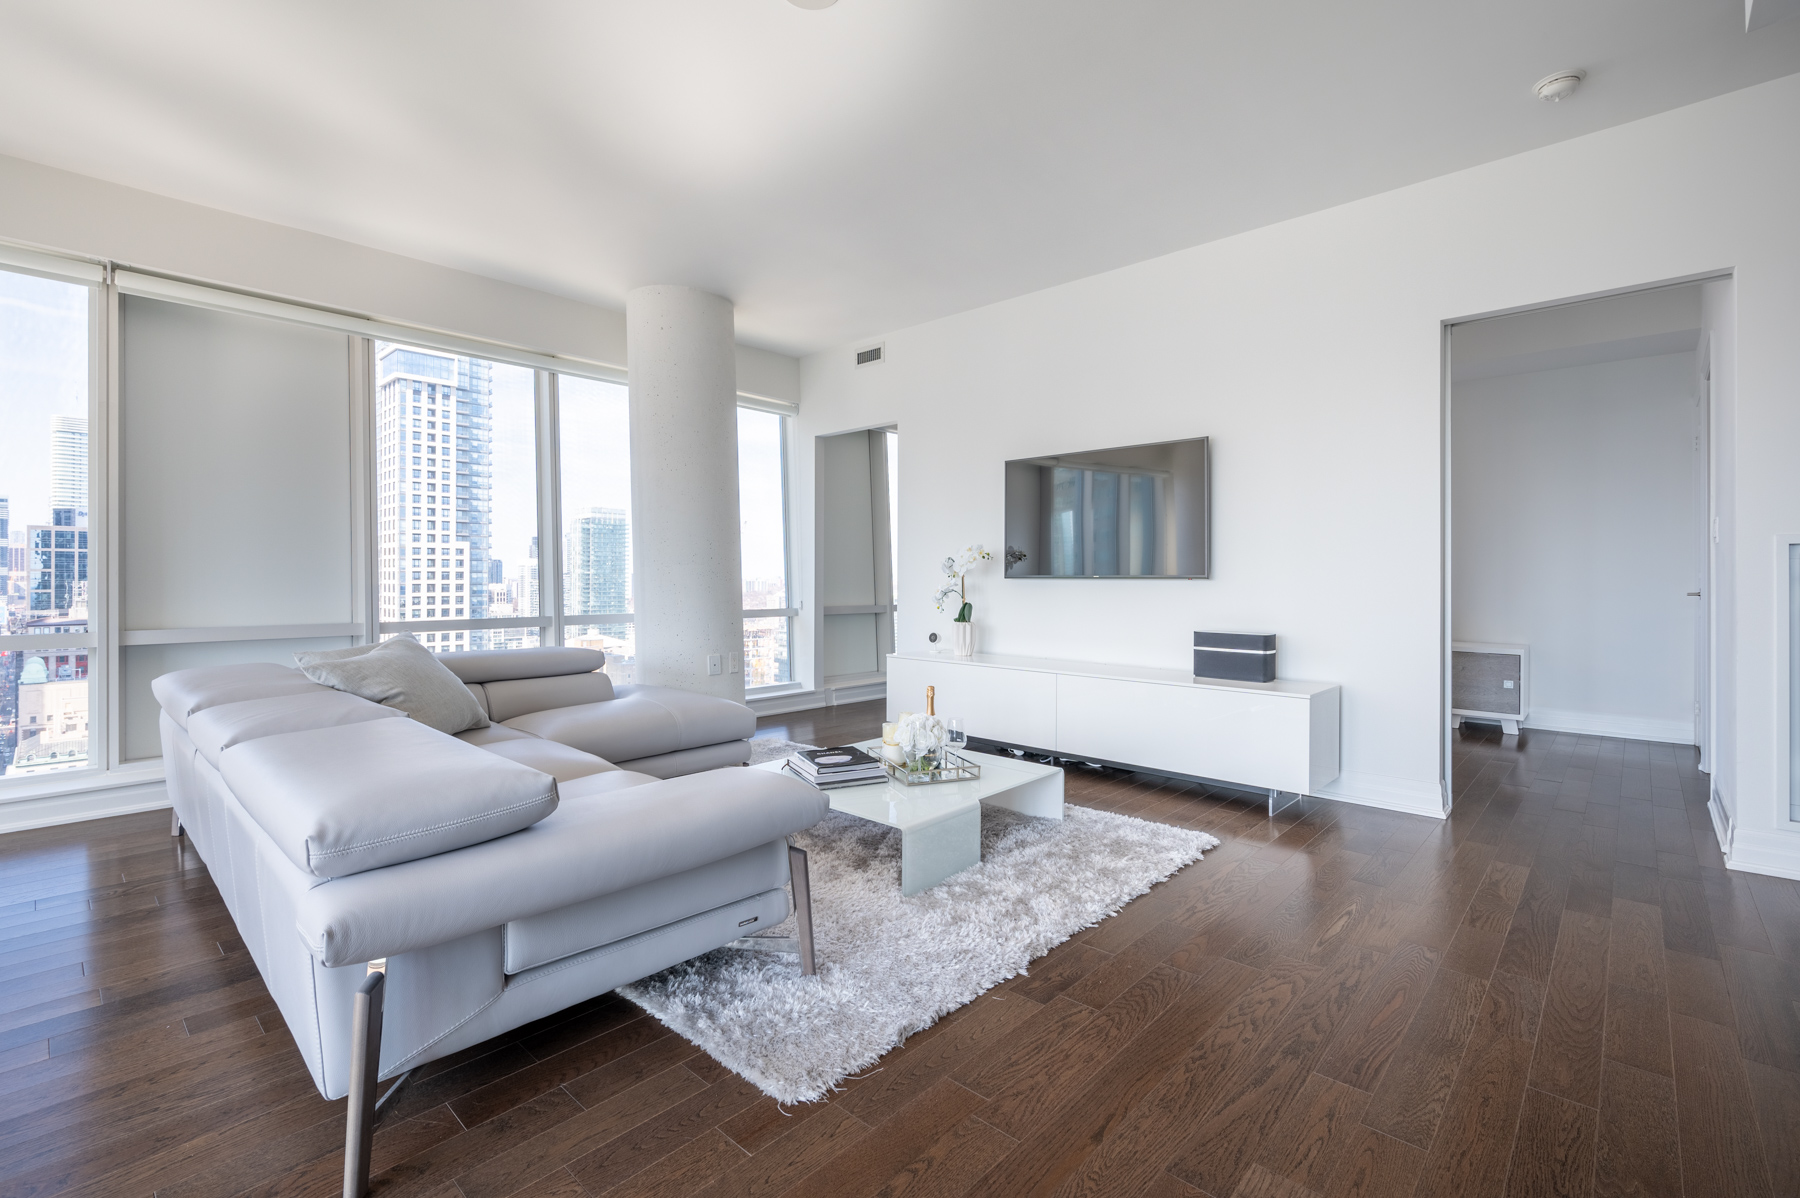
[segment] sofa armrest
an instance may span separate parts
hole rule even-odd
[[[300,901],[296,921],[301,940],[324,966],[350,965],[437,944],[704,865],[812,826],[827,814],[827,796],[796,780],[763,770],[723,770],[608,790],[603,780],[621,778],[621,773],[601,774],[565,786],[558,810],[524,830],[465,848],[336,879],[310,889]]]

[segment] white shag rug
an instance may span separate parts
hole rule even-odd
[[[620,989],[621,993],[781,1103],[818,1100],[849,1075],[861,1072],[910,1035],[1007,979],[1083,928],[1094,925],[1220,843],[1208,834],[1070,805],[1063,821],[1036,819],[993,808],[982,810],[982,863],[917,896],[899,894],[899,832],[837,812],[794,840],[809,853],[818,976],[803,978],[793,954],[723,948]],[[791,919],[767,935],[793,935]]]

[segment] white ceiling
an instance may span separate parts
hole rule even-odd
[[[0,0],[0,152],[615,307],[639,283],[693,283],[733,298],[743,340],[796,354],[970,308],[1661,111],[1800,70],[1800,20],[1745,33],[1742,0],[1524,0],[1480,5],[1428,0],[1241,0],[847,0],[810,12],[782,0],[384,0],[70,2]],[[1530,96],[1538,77],[1571,65],[1588,70],[1587,86],[1560,106]]]

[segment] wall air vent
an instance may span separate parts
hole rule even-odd
[[[884,357],[884,344],[880,344],[857,351],[855,357],[855,366],[860,367],[880,363]]]

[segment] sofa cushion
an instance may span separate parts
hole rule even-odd
[[[320,878],[340,877],[467,847],[528,827],[557,809],[557,782],[544,773],[431,730],[413,720],[387,719],[270,736],[233,745],[221,755],[220,773],[241,805],[297,867]]]
[[[560,784],[593,774],[618,771],[618,767],[599,757],[557,742],[534,737],[519,737],[489,743],[480,747],[487,751],[550,775]]]
[[[747,764],[750,757],[752,740],[735,740],[633,760],[627,763],[617,763],[620,769],[627,769],[661,778],[670,778],[705,771]]]
[[[446,669],[432,652],[408,637],[395,637],[357,655],[310,661],[300,667],[314,681],[403,711],[419,723],[446,734],[483,726],[489,722],[476,699],[456,676]]]
[[[523,831],[460,850],[344,878],[311,888],[297,900],[296,928],[313,957],[325,966],[349,965],[440,943],[722,860],[811,826],[827,814],[828,796],[795,779],[767,771],[740,769],[654,782],[622,770],[588,776],[566,786],[564,804],[553,814]],[[402,721],[385,721],[364,728],[404,725]]]
[[[329,689],[309,680],[298,669],[273,663],[254,662],[174,671],[159,676],[151,682],[152,692],[162,707],[179,726],[186,728],[190,717],[197,712],[215,706],[271,696],[323,692]]]
[[[473,683],[591,673],[602,668],[606,659],[603,652],[584,648],[547,646],[534,648],[470,651],[447,655],[441,659],[464,683]]]
[[[485,746],[502,741],[525,739],[532,740],[539,739],[527,733],[498,724],[490,724],[486,727],[465,730],[453,735],[458,739],[472,745]]]
[[[650,757],[722,742],[745,739],[754,734],[756,716],[746,705],[725,699],[661,687],[631,685],[616,687],[615,700],[542,710],[504,720],[509,727],[572,746],[614,762]]]
[[[403,712],[352,695],[320,687],[315,691],[286,694],[209,707],[190,716],[187,732],[202,757],[217,770],[224,750],[236,744],[272,735],[385,719],[405,718]]]
[[[614,698],[614,688],[610,677],[602,672],[524,679],[491,681],[481,685],[486,694],[488,712],[491,719],[501,723],[524,714],[555,708],[609,701]]]

